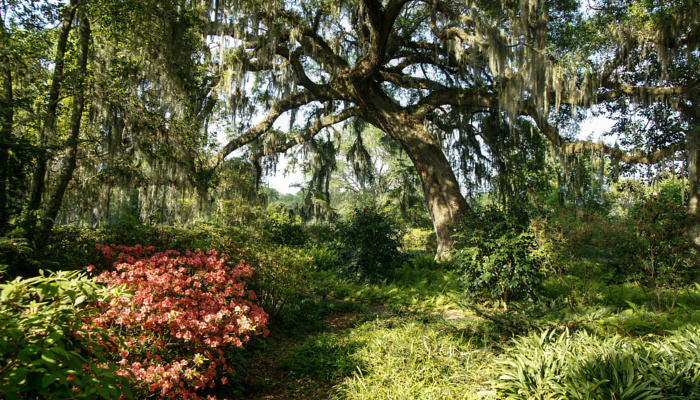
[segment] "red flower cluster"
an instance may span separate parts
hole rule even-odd
[[[215,387],[218,377],[225,384],[227,375],[234,372],[227,363],[223,349],[230,345],[239,347],[253,335],[260,333],[268,335],[264,326],[269,316],[260,308],[250,302],[256,298],[252,291],[245,292],[242,278],[252,276],[250,266],[242,263],[232,266],[226,262],[226,257],[212,250],[205,253],[198,249],[183,256],[172,250],[147,256],[155,250],[141,246],[129,247],[111,245],[98,247],[109,260],[114,256],[117,250],[121,251],[114,265],[116,271],[102,273],[97,279],[111,287],[123,286],[133,295],[112,299],[92,321],[95,326],[116,331],[126,345],[118,351],[122,368],[119,373],[132,379],[132,385],[156,393],[161,398],[181,398],[200,399],[196,392],[202,389]]]

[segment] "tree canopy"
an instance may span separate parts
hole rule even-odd
[[[517,203],[516,194],[533,190],[523,178],[541,165],[545,139],[566,164],[583,152],[627,164],[655,164],[675,156],[690,180],[689,208],[695,219],[696,239],[700,220],[697,160],[700,143],[699,112],[693,100],[698,86],[699,5],[695,1],[603,0],[595,2],[531,0],[475,1],[432,0],[266,1],[252,0],[128,1],[74,0],[43,9],[21,1],[6,2],[2,20],[3,57],[3,149],[0,164],[10,162],[9,149],[19,144],[24,130],[36,138],[34,176],[28,209],[36,212],[44,199],[43,220],[54,220],[63,195],[59,188],[46,195],[46,172],[63,164],[63,172],[51,184],[57,189],[78,170],[93,171],[87,175],[114,182],[148,181],[156,185],[139,193],[154,202],[177,194],[172,187],[207,193],[229,157],[243,147],[259,178],[274,155],[304,144],[314,154],[316,191],[327,194],[338,142],[317,136],[343,122],[357,135],[347,157],[361,183],[368,180],[362,126],[367,123],[384,133],[407,155],[416,171],[437,236],[439,257],[446,257],[453,241],[452,227],[471,212],[467,200],[484,181],[493,181],[510,203]],[[50,83],[39,95],[43,102],[32,109],[15,100],[15,93],[25,88],[17,74],[32,62],[15,56],[36,14],[54,22],[36,24],[41,34],[51,36],[42,46],[44,61],[52,64]],[[571,128],[592,109],[617,119],[616,129],[621,138],[618,146],[577,139]],[[7,210],[13,182],[3,174],[0,206]],[[223,130],[229,138],[221,148],[213,148],[213,139]],[[521,162],[531,162],[531,168],[512,168]],[[109,197],[109,193],[85,194],[94,197]],[[88,119],[81,121],[83,101]],[[62,120],[70,129],[57,129]]]

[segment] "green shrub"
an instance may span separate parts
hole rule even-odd
[[[116,226],[100,229],[93,229],[73,227],[66,227],[54,229],[47,239],[42,261],[45,269],[50,267],[68,270],[82,269],[86,265],[94,265],[99,272],[112,266],[104,259],[100,251],[95,248],[98,243],[117,243],[129,246],[137,245],[152,246],[158,251],[175,250],[182,253],[192,249],[215,249],[228,255],[233,259],[250,258],[249,254],[256,254],[257,250],[250,250],[252,243],[261,248],[264,244],[264,240],[260,232],[246,227],[218,227],[210,225],[199,225],[187,229],[169,226],[160,226],[156,227],[139,225],[126,230]]]
[[[106,346],[112,345],[105,330],[92,330],[84,327],[84,321],[95,314],[93,306],[97,301],[104,302],[108,301],[110,294],[84,275],[74,271],[46,274],[23,280],[19,278],[9,283],[0,285],[0,374],[0,392],[5,394],[4,399],[34,399],[41,398],[64,399],[118,399],[122,395],[132,398],[127,379],[116,374],[116,365],[108,362],[105,356],[108,352]]]
[[[625,221],[610,220],[601,216],[570,208],[557,208],[557,213],[548,220],[538,219],[532,221],[530,229],[534,233],[538,248],[549,271],[552,275],[572,310],[585,305],[593,288],[600,283],[611,284],[620,284],[626,281],[628,273],[635,258],[635,233]]]
[[[337,255],[337,251],[333,247],[325,245],[314,245],[309,247],[305,247],[303,251],[306,255],[312,258],[312,264],[315,269],[325,271],[333,270],[336,264],[335,263]]]
[[[471,297],[484,297],[498,300],[506,309],[511,300],[535,296],[541,285],[544,275],[541,269],[541,256],[536,252],[537,246],[534,234],[526,229],[526,225],[511,215],[494,207],[481,210],[471,215],[457,235],[456,252],[454,258],[462,274],[462,281],[467,295]]]
[[[269,246],[265,249],[262,249],[254,256],[247,260],[251,265],[253,272],[253,277],[250,282],[250,286],[258,296],[259,304],[268,314],[272,323],[278,318],[289,302],[301,294],[311,290],[308,282],[309,266],[312,261],[310,257],[304,255],[302,251],[287,247]]]
[[[635,246],[636,262],[632,265],[631,276],[643,289],[650,305],[657,312],[666,309],[673,310],[679,294],[700,276],[700,261],[693,247],[692,239],[687,235],[687,227],[692,217],[686,212],[680,193],[669,190],[663,190],[635,207],[629,212],[635,223],[633,229],[637,232]]]
[[[305,230],[308,236],[309,242],[315,246],[325,247],[334,243],[336,238],[336,231],[333,225],[325,224],[310,224],[305,227]]]
[[[367,208],[354,210],[348,222],[338,225],[339,248],[336,259],[338,274],[353,280],[367,280],[375,282],[386,278],[390,278],[396,269],[400,268],[405,258],[399,250],[400,245],[397,231],[392,225],[386,215]]]
[[[301,220],[298,216],[291,216],[283,210],[270,216],[265,220],[264,229],[269,238],[270,242],[281,245],[301,246],[307,243],[309,239],[308,235],[305,230]]]
[[[403,250],[415,250],[430,251],[434,252],[436,248],[436,236],[434,230],[417,228],[411,228],[406,231],[401,240]]]

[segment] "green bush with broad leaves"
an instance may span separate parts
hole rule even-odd
[[[506,309],[512,300],[534,297],[540,288],[544,277],[541,265],[542,256],[537,250],[537,245],[533,233],[528,230],[526,223],[520,220],[514,215],[492,207],[488,207],[471,214],[456,235],[456,250],[454,259],[462,275],[462,281],[466,294],[473,298],[486,298],[497,301]]]
[[[630,212],[631,220],[636,222],[632,228],[636,232],[635,249],[636,260],[629,275],[643,290],[653,311],[659,312],[665,309],[672,311],[676,304],[679,294],[700,277],[700,260],[686,229],[692,217],[686,210],[680,191],[664,187],[659,193],[636,205]]]
[[[616,399],[620,400],[647,399],[683,399],[698,398],[700,393],[700,330],[696,327],[690,327],[650,342],[616,336],[602,338],[580,331],[575,333],[550,331],[545,331],[515,340],[511,351],[506,353],[498,363],[497,373],[499,378],[495,385],[498,399]]]
[[[107,359],[108,347],[115,344],[105,331],[85,329],[84,323],[94,312],[93,305],[114,295],[124,296],[114,291],[110,293],[83,274],[75,271],[45,274],[42,270],[41,275],[27,279],[18,278],[10,282],[0,285],[0,393],[0,397],[8,400],[19,399],[109,399],[132,398],[127,379],[116,374],[117,367]]]
[[[343,277],[356,281],[367,280],[374,282],[391,277],[396,270],[401,267],[406,258],[399,250],[400,245],[398,233],[385,214],[368,208],[355,209],[347,222],[338,224],[338,236],[339,246],[336,258],[336,264],[337,272]]]
[[[256,294],[258,298],[258,303],[267,313],[274,322],[282,313],[287,305],[304,292],[310,290],[308,279],[309,267],[313,260],[302,251],[297,249],[275,245],[264,248],[258,248],[257,254],[251,256],[248,260],[254,273],[249,283],[250,287]]]

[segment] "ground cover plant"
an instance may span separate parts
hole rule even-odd
[[[517,339],[506,353],[498,359],[499,365],[497,372],[500,380],[496,383],[499,398],[510,399],[543,399],[548,398],[581,399],[687,399],[700,397],[700,338],[697,326],[679,330],[665,337],[657,338],[651,341],[616,336],[596,337],[581,331],[575,333],[546,331]]]

